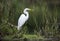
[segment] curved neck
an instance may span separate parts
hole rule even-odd
[[[29,13],[26,11],[24,11],[24,14],[27,16],[29,16]]]
[[[26,12],[25,10],[24,14],[28,14],[27,10]]]

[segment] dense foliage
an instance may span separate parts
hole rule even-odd
[[[40,36],[51,37],[55,37],[60,36],[59,30],[60,32],[59,24],[60,20],[59,22],[60,18],[59,20],[60,16],[60,13],[59,15],[60,11],[58,10],[60,10],[59,5],[53,4],[52,2],[52,4],[47,1],[41,0],[0,0],[0,31],[1,37],[5,37],[6,38],[12,36],[10,37],[14,37],[15,33],[16,35],[17,29],[14,27],[17,26],[17,22],[19,17],[23,12],[24,8],[26,8],[27,7],[32,9],[32,11],[30,11],[30,12],[29,16],[30,14],[29,19],[22,28],[22,32],[21,33],[23,32],[23,34],[35,34],[39,36],[40,34]],[[12,23],[10,24],[16,25],[14,26],[13,27],[8,24],[8,23]],[[20,34],[19,33],[19,35],[20,35]],[[16,37],[16,36],[15,35],[15,37]]]

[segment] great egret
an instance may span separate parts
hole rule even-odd
[[[18,21],[18,25],[17,29],[20,30],[24,24],[28,19],[29,18],[29,14],[28,10],[32,10],[28,8],[25,8],[22,15],[19,17]]]

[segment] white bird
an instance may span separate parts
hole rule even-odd
[[[24,24],[28,19],[29,18],[29,14],[28,10],[32,10],[28,8],[25,8],[22,15],[19,17],[18,21],[18,25],[17,29],[20,30],[21,30],[21,29]]]

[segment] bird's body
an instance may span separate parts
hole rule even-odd
[[[28,19],[30,17],[23,15],[25,14],[22,14],[19,19],[18,22],[18,30],[20,30],[23,25]],[[21,19],[21,17],[22,17],[22,18]]]
[[[24,14],[21,15],[18,20],[18,28],[16,29],[20,30],[21,30],[21,29],[24,24],[28,19],[29,18],[29,14],[27,10],[30,10],[27,8],[25,9],[24,10]]]

